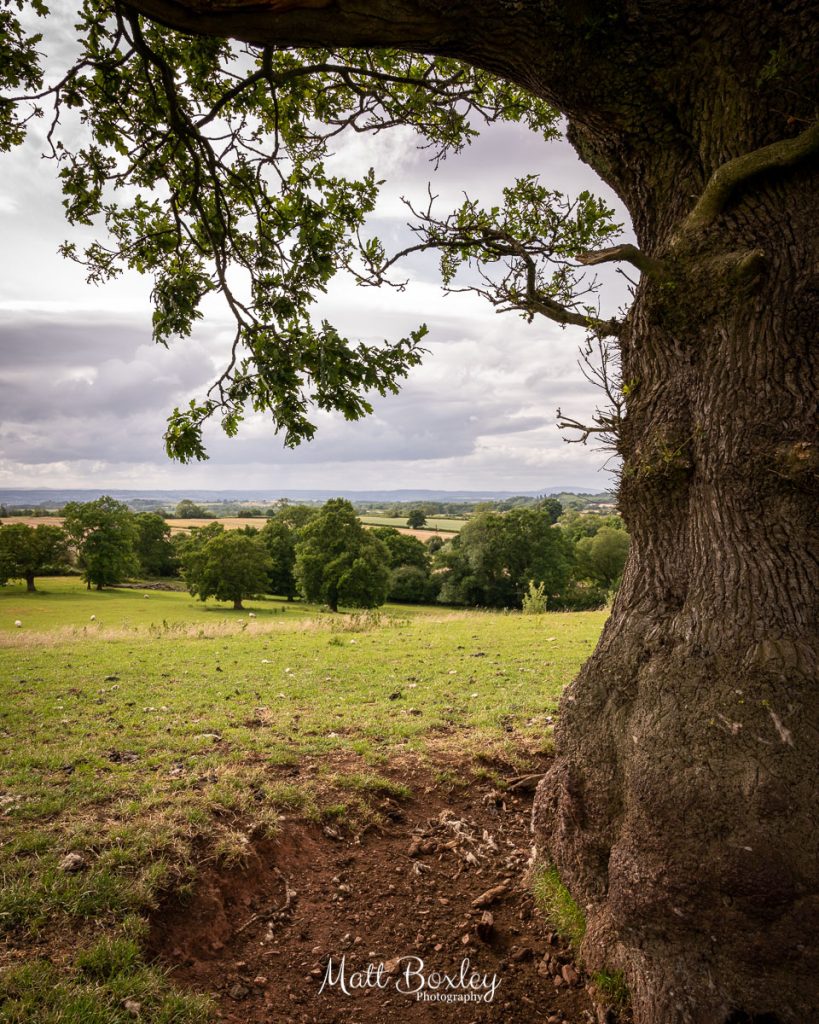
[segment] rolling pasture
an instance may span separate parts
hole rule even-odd
[[[389,606],[377,613],[329,614],[300,602],[249,600],[245,611],[195,601],[185,592],[121,590],[87,591],[78,579],[40,579],[35,595],[14,584],[0,588],[0,866],[0,926],[8,942],[0,993],[0,1019],[18,1024],[117,1024],[133,1019],[122,1000],[138,1000],[145,1020],[181,1024],[208,1019],[207,1003],[173,988],[163,973],[142,959],[146,922],[165,894],[192,886],[203,863],[242,863],[251,836],[276,836],[285,817],[356,833],[379,824],[378,800],[410,798],[409,765],[440,786],[470,785],[499,760],[524,770],[548,749],[559,695],[592,650],[606,613],[525,615]]]

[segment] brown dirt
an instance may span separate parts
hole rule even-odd
[[[486,780],[448,791],[432,781],[429,769],[408,766],[402,776],[416,795],[409,801],[380,800],[379,824],[356,836],[331,826],[285,818],[278,838],[253,841],[242,866],[207,865],[200,872],[194,893],[185,900],[172,896],[152,919],[150,951],[171,968],[176,982],[214,995],[222,1021],[228,1024],[379,1024],[402,1022],[492,1022],[496,1024],[544,1024],[557,1021],[580,1024],[596,1020],[582,982],[554,984],[563,964],[572,982],[571,958],[534,906],[525,878],[530,849],[531,786],[525,780],[520,791],[502,793]],[[473,971],[499,981],[492,1002],[424,1002],[396,990],[397,979],[407,988],[406,967],[422,969],[415,959],[394,967],[389,962],[403,956],[423,959],[423,974],[430,982],[434,971],[457,975],[465,958]],[[353,989],[353,972],[386,964],[380,987]],[[350,995],[330,984],[320,993],[330,957],[336,972],[344,955]],[[506,883],[507,889],[482,908],[472,903],[490,888]],[[493,916],[490,928],[477,929],[485,910]],[[410,974],[410,988],[418,984],[418,975]]]

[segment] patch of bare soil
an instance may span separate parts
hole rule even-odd
[[[379,825],[356,837],[331,826],[286,819],[278,839],[255,841],[243,867],[203,867],[192,897],[170,899],[152,920],[151,949],[179,983],[214,995],[222,1021],[237,1024],[366,1024],[433,1021],[584,1024],[597,1020],[577,968],[534,906],[525,877],[530,854],[529,824],[533,779],[503,793],[484,780],[449,792],[432,782],[428,769],[408,767],[400,780],[409,783],[415,796],[407,801],[381,800]]]

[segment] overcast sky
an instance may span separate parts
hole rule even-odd
[[[576,367],[581,331],[540,320],[530,326],[513,314],[498,315],[478,296],[442,294],[434,258],[412,265],[413,282],[404,293],[360,288],[340,278],[316,309],[355,341],[402,337],[423,321],[430,327],[424,364],[412,372],[398,397],[376,398],[374,416],[355,424],[319,412],[317,439],[291,452],[263,419],[249,419],[235,440],[208,431],[209,462],[185,466],[169,463],[161,443],[166,417],[173,407],[203,393],[226,354],[231,325],[217,302],[212,303],[194,337],[164,349],[150,341],[150,281],[133,274],[100,289],[86,284],[80,267],[63,261],[55,251],[62,239],[85,237],[64,224],[54,165],[40,158],[41,142],[34,137],[0,162],[0,487],[267,488],[412,488],[534,490],[560,486],[602,489],[611,483],[601,452],[565,443],[555,425],[555,409],[585,417],[598,397]],[[399,239],[407,218],[399,196],[423,198],[430,178],[443,203],[458,204],[462,190],[488,201],[498,196],[502,186],[521,174],[539,172],[545,184],[573,194],[587,187],[608,199],[625,222],[623,207],[565,143],[545,143],[518,126],[492,126],[461,156],[447,160],[436,173],[411,134],[392,130],[375,139],[355,137],[337,147],[339,167],[353,171],[374,164],[380,177],[389,177],[371,227],[381,237]],[[626,297],[620,278],[610,274],[601,298],[603,314],[615,313]]]

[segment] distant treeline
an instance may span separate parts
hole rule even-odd
[[[36,576],[72,571],[81,573],[88,585],[100,588],[133,579],[182,578],[194,596],[233,601],[236,608],[250,595],[273,594],[292,600],[299,597],[331,607],[375,607],[387,601],[537,610],[561,608],[584,609],[604,605],[620,581],[630,541],[619,515],[564,509],[559,501],[550,497],[504,510],[475,510],[459,533],[445,539],[440,534],[424,541],[389,526],[365,528],[351,502],[335,498],[318,507],[283,504],[272,510],[260,527],[250,524],[231,531],[216,521],[173,535],[164,517],[156,512],[133,512],[124,504],[106,496],[94,501],[63,506],[64,526],[12,524],[0,527],[0,582],[22,578],[33,591]]]
[[[377,501],[353,501],[352,505],[359,514],[381,515],[385,518],[405,518],[414,510],[421,510],[426,517],[466,518],[475,513],[485,511],[507,511],[517,508],[535,508],[547,497],[557,500],[564,509],[606,511],[614,509],[616,498],[611,492],[583,493],[563,492],[557,495],[517,496],[495,500],[469,501],[442,501],[432,500],[385,503]],[[197,502],[186,498],[173,505],[151,498],[130,498],[123,503],[134,512],[153,511],[167,518],[207,519],[230,518],[266,518],[274,515],[278,509],[296,504],[315,509],[321,507],[321,502],[306,501],[292,502],[286,499],[251,505],[242,502],[226,500]],[[24,516],[29,517],[42,517],[62,514],[63,504],[32,506],[0,504],[0,517]]]

